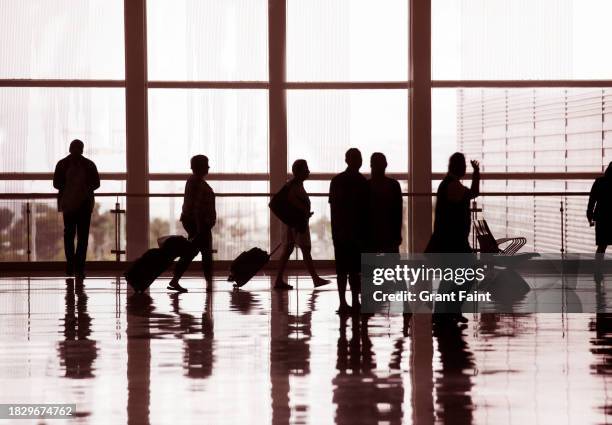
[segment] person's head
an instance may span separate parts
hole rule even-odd
[[[77,155],[82,155],[84,150],[84,143],[80,140],[79,139],[75,139],[70,143],[69,150],[70,154]]]
[[[191,158],[191,168],[194,174],[198,176],[203,177],[208,174],[209,166],[209,161],[207,156],[203,155],[196,155]]]
[[[609,179],[612,178],[612,163],[611,161],[605,171],[604,176]]]
[[[359,170],[362,164],[362,159],[361,152],[356,148],[351,148],[346,151],[345,156],[345,161],[349,169],[357,171]]]
[[[302,159],[298,159],[293,162],[292,167],[292,173],[297,180],[305,181],[309,177],[310,173],[306,160]]]
[[[461,152],[456,152],[450,156],[449,160],[448,169],[449,174],[451,174],[457,177],[461,178],[465,175],[466,171],[466,162],[465,157]]]
[[[373,177],[384,176],[387,165],[387,161],[385,155],[379,152],[376,152],[371,155],[370,164],[371,169],[371,173]]]

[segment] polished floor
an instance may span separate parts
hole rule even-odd
[[[566,313],[513,315],[470,314],[467,326],[432,331],[430,317],[418,314],[407,324],[401,315],[341,320],[334,312],[337,305],[335,284],[314,291],[309,278],[293,278],[297,290],[281,293],[269,290],[270,279],[258,278],[237,292],[227,282],[219,281],[213,293],[204,293],[199,279],[185,279],[189,294],[168,294],[163,281],[155,284],[149,294],[132,295],[123,283],[108,277],[86,279],[83,286],[57,278],[0,278],[0,403],[76,403],[79,416],[71,421],[57,420],[13,421],[18,423],[151,424],[515,424],[612,424],[612,318],[606,315]]]

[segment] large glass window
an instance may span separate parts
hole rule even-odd
[[[288,0],[287,5],[287,77],[289,81],[406,81],[408,74],[408,0],[381,0],[377,1],[365,0]]]
[[[74,139],[81,139],[85,145],[85,155],[93,159],[101,172],[124,172],[126,168],[125,151],[125,90],[118,88],[31,88],[2,87],[0,92],[0,161],[2,172],[53,172],[57,161],[68,154],[69,143]]]
[[[467,157],[482,161],[482,170],[486,172],[599,172],[606,167],[612,157],[612,88],[460,88],[456,89],[435,89],[432,96],[433,148],[432,160],[434,171],[445,172],[448,155],[455,151],[463,151]]]
[[[2,45],[0,52],[0,78],[29,79],[41,78],[54,79],[124,79],[123,0],[1,0],[0,5],[0,38]]]
[[[288,145],[289,169],[293,160],[300,158],[307,159],[311,172],[340,172],[346,168],[344,157],[346,150],[352,146],[360,149],[364,158],[364,171],[369,173],[369,157],[374,152],[383,152],[387,157],[389,172],[407,172],[408,156],[407,134],[408,130],[407,91],[403,90],[290,90],[287,97],[288,135]]]
[[[209,158],[211,166],[211,173],[240,173],[251,172],[268,173],[268,107],[267,90],[209,90],[187,89],[151,89],[149,93],[149,160],[151,172],[181,173],[189,172],[189,158],[196,154],[206,154]]]
[[[147,29],[149,79],[176,81],[180,80],[227,81],[266,81],[268,73],[267,52],[267,18],[268,4],[266,0],[147,0]]]
[[[609,48],[612,37],[612,28],[609,24],[609,18],[612,14],[612,2],[602,0],[432,0],[432,64],[433,78],[437,80],[484,80],[507,79],[511,80],[560,79],[609,79],[612,74],[612,56],[604,54]]]

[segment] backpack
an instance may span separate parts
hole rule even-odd
[[[275,194],[271,199],[269,206],[273,213],[284,223],[290,227],[295,229],[300,233],[305,232],[308,228],[308,217],[301,211],[289,202],[289,191],[291,188],[291,181],[282,187],[280,191]]]

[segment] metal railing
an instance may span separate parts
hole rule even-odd
[[[487,219],[495,237],[522,236],[524,234],[509,234],[513,231],[525,233],[532,243],[525,248],[536,250],[567,252],[568,244],[568,237],[576,239],[572,233],[578,228],[584,240],[577,245],[574,240],[573,248],[582,247],[590,252],[594,246],[594,239],[589,233],[589,228],[585,217],[575,209],[576,199],[582,199],[584,204],[582,211],[586,210],[588,192],[548,191],[550,192],[483,192],[472,204],[473,219],[480,215]],[[41,255],[36,255],[35,242],[41,238],[36,234],[42,230],[37,222],[37,211],[42,201],[47,203],[44,211],[49,211],[49,200],[55,200],[57,194],[49,193],[1,193],[0,201],[13,201],[13,209],[18,211],[21,200],[21,217],[13,210],[12,224],[17,229],[0,228],[0,261],[11,261],[11,255],[1,255],[2,251],[18,250],[26,255],[14,255],[12,260],[32,262],[41,259]],[[183,193],[141,193],[108,192],[95,194],[97,198],[105,199],[116,198],[113,207],[103,212],[112,216],[110,225],[108,218],[104,224],[106,250],[102,259],[120,261],[125,253],[125,221],[121,218],[126,212],[123,201],[129,197],[137,197],[155,199],[182,198]],[[267,201],[272,194],[267,192],[236,193],[232,192],[216,193],[217,198],[255,198],[266,202],[260,204],[261,214],[267,214]],[[313,208],[318,208],[324,227],[329,227],[329,221],[326,215],[327,203],[324,199],[329,193],[317,192],[308,194],[313,198]],[[520,225],[518,230],[509,222],[516,221],[510,210],[520,198],[532,200],[527,202],[532,212],[518,211]],[[406,200],[411,197],[431,197],[434,203],[435,192],[419,193],[406,192],[402,194]],[[42,259],[62,261],[61,252],[54,244],[55,251]],[[235,248],[226,252],[229,259],[238,253]],[[57,229],[53,235],[61,244],[61,232]],[[25,237],[25,247],[14,239]],[[325,250],[319,255],[328,256],[331,250]],[[477,240],[472,234],[472,243],[476,248]],[[242,245],[248,247],[248,236]],[[584,221],[584,231],[579,229]],[[249,231],[243,229],[242,236]],[[404,216],[409,213],[405,207]],[[20,231],[20,226],[24,231],[24,235]],[[327,239],[324,233],[321,239]],[[573,207],[568,209],[568,202]],[[541,224],[543,229],[536,229]],[[558,223],[558,231],[554,229]],[[94,256],[93,260],[101,259]]]

